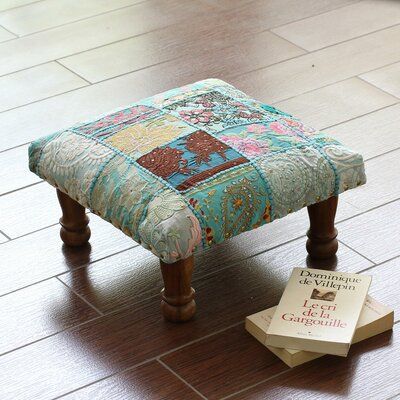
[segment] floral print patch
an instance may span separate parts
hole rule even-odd
[[[219,133],[218,138],[223,142],[243,153],[248,157],[253,158],[294,147],[306,143],[306,139],[297,132],[289,129],[281,119],[276,121],[259,123],[229,128]]]
[[[178,137],[193,132],[195,129],[176,117],[166,114],[140,122],[134,124],[121,130],[108,138],[105,141],[114,147],[120,150],[126,154],[136,159],[157,147]]]
[[[202,128],[206,128],[212,131],[219,131],[227,127],[232,126],[263,121],[274,120],[274,117],[257,109],[253,109],[240,101],[216,91],[211,92],[182,100],[167,106],[165,108],[177,114],[181,118],[189,123]]]

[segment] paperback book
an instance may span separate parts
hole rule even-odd
[[[363,307],[357,324],[355,333],[353,337],[352,343],[356,343],[374,336],[389,330],[393,328],[394,318],[394,314],[393,310],[367,295],[367,297]],[[265,345],[267,335],[267,331],[273,316],[277,307],[273,307],[246,317],[245,325],[246,330],[260,342]],[[280,348],[269,346],[266,347],[272,352],[285,362],[288,366],[293,367],[321,357],[326,354],[307,351],[284,348]]]
[[[355,274],[305,268],[294,268],[284,292],[272,318],[267,333],[265,344],[273,347],[286,348],[338,355],[347,356],[359,317],[366,298],[371,281],[371,277],[367,275]]]

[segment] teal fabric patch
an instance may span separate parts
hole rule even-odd
[[[268,187],[252,164],[240,167],[234,168],[225,173],[221,173],[188,191],[184,195],[194,209],[201,214],[203,223],[203,234],[208,245],[219,243],[240,233],[258,227],[271,220],[270,214],[271,206],[269,202]]]

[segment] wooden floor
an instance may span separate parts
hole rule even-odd
[[[354,346],[347,358],[328,356],[291,370],[246,333],[243,324],[245,316],[277,304],[292,267],[305,265],[373,274],[371,295],[396,309],[396,322],[400,316],[400,4],[397,0],[66,0],[0,0],[0,399],[228,399],[390,399],[400,396],[400,327]],[[340,245],[337,259],[321,265],[306,260],[304,235],[309,221],[304,210],[252,232],[241,235],[198,256],[193,283],[197,293],[198,314],[192,322],[179,326],[162,321],[159,308],[159,294],[162,284],[157,258],[98,217],[91,216],[92,240],[82,251],[62,247],[57,224],[60,213],[54,190],[27,170],[27,148],[30,140],[155,93],[208,77],[218,77],[263,100],[296,115],[364,153],[369,183],[340,197],[337,223]]]

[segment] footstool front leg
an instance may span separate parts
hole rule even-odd
[[[164,288],[161,292],[161,308],[165,319],[174,322],[183,322],[189,320],[194,316],[196,309],[196,305],[194,299],[194,290],[191,286],[191,280],[194,262],[194,257],[190,256],[189,258],[170,264],[164,263],[161,259],[160,261],[161,269],[164,282]]]
[[[88,227],[89,219],[85,212],[85,208],[66,194],[57,189],[57,195],[63,214],[59,221],[61,226],[60,233],[60,237],[65,244],[69,246],[81,246],[88,242],[91,234],[90,228]]]
[[[317,259],[326,259],[335,255],[338,249],[337,230],[334,225],[334,221],[337,207],[338,200],[338,196],[333,196],[324,201],[308,206],[308,211],[310,222],[310,227],[307,233],[308,238],[306,246],[308,252],[311,257]]]

